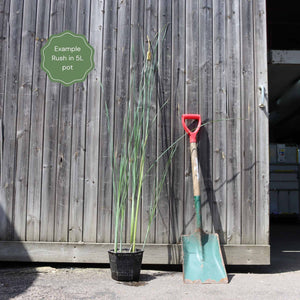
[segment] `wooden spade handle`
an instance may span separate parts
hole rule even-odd
[[[198,158],[197,153],[197,147],[196,143],[190,143],[191,157],[192,176],[193,182],[193,189],[194,197],[195,209],[196,215],[197,231],[201,232],[202,228],[201,207],[200,191],[199,176]]]
[[[191,159],[192,174],[193,184],[193,190],[194,196],[200,196],[200,191],[199,178],[200,180],[199,171],[198,163],[197,148],[197,144],[195,143],[190,143]]]

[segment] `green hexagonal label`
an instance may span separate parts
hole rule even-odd
[[[70,31],[65,31],[60,34],[51,35],[47,43],[41,50],[41,67],[48,75],[51,81],[62,83],[66,86],[69,86],[77,82],[81,82],[85,80],[88,74],[94,67],[94,49],[87,41],[86,37],[84,35],[76,34]]]

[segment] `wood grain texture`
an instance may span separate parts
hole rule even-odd
[[[7,67],[5,83],[4,103],[3,112],[3,151],[1,177],[1,190],[0,205],[7,216],[1,216],[0,237],[2,240],[15,238],[13,226],[14,219],[15,189],[16,146],[16,132],[19,83],[19,74],[21,50],[22,22],[23,12],[23,1],[11,1],[10,5],[9,20],[9,26],[15,30],[9,32],[9,36],[7,36]]]
[[[185,111],[185,42],[186,38],[185,21],[186,17],[185,8],[185,4],[181,0],[177,1],[173,1],[172,10],[172,77],[171,100],[171,143],[178,141],[179,144],[175,154],[171,168],[171,178],[170,182],[171,186],[170,193],[171,200],[170,207],[170,243],[178,243],[184,230],[184,180],[185,176],[184,172],[185,164],[184,158],[185,154],[183,144],[183,140],[177,141],[185,134],[181,124],[181,116]]]
[[[241,222],[242,226],[242,244],[250,244],[255,243],[255,209],[256,197],[255,193],[256,181],[256,168],[255,159],[256,151],[255,147],[256,123],[255,115],[254,70],[254,55],[253,24],[252,1],[245,1],[241,3],[241,16],[242,20],[241,29],[241,65],[242,69],[241,78],[241,100],[241,109],[242,149],[242,218]]]
[[[68,239],[70,242],[83,241],[84,223],[84,175],[85,157],[86,117],[87,89],[88,85],[86,80],[85,82],[78,83],[74,85],[74,90],[73,109],[72,113],[73,117],[72,122],[72,141],[71,158],[70,193],[69,225],[68,223],[69,237]],[[76,30],[78,34],[82,34],[88,38],[90,27],[89,29],[90,13],[90,1],[79,1],[77,9],[77,26]]]
[[[227,244],[241,244],[241,180],[242,176],[241,171],[241,53],[240,30],[240,1],[226,1],[226,61],[227,65],[226,74],[226,84],[227,96],[228,116],[229,120],[226,122],[227,128],[227,134],[226,138],[228,142],[226,146],[227,158],[227,175],[227,188],[226,186],[227,196]]]
[[[160,38],[158,46],[159,59],[158,63],[159,81],[159,86],[157,103],[158,107],[157,112],[158,113],[157,120],[157,155],[159,155],[165,151],[170,144],[171,138],[171,126],[170,122],[171,118],[171,67],[172,47],[171,20],[172,5],[165,1],[159,1],[158,8],[158,26],[159,30],[165,31],[165,35],[163,39]],[[166,183],[163,187],[160,194],[157,208],[156,225],[156,243],[169,243],[170,237],[170,195],[169,184],[170,178],[168,174],[166,178]],[[157,164],[157,177],[158,183],[165,169],[167,157],[162,157]]]
[[[68,241],[68,233],[73,230],[73,227],[68,229],[69,219],[70,182],[71,155],[72,135],[73,104],[74,92],[74,86],[68,86],[60,85],[60,95],[58,107],[58,113],[57,117],[58,121],[57,142],[57,152],[55,160],[56,168],[56,179],[55,202],[55,210],[54,214],[55,218],[54,229],[54,241],[63,242]],[[70,2],[66,1],[64,4],[63,30],[69,30],[75,33],[76,29],[77,7],[77,2]],[[74,230],[78,230],[76,227]]]
[[[101,102],[100,129],[100,144],[101,142],[99,161],[99,207],[97,237],[97,242],[108,242],[111,240],[112,224],[112,200],[112,172],[110,160],[113,140],[113,133],[110,134],[108,127],[112,130],[114,130],[114,113],[115,91],[116,62],[117,30],[117,9],[118,11],[117,1],[105,1],[104,27],[103,38],[103,59],[102,80],[103,88]]]
[[[43,163],[42,184],[41,217],[40,240],[43,241],[54,241],[55,213],[56,204],[57,166],[58,131],[59,123],[58,114],[59,116],[60,85],[47,79],[47,84],[45,106],[45,112],[43,142]],[[63,1],[57,1],[55,2],[51,2],[51,7],[49,35],[59,33],[63,31],[64,11],[65,6]]]
[[[0,124],[1,129],[0,136],[0,206],[4,207],[0,211],[0,229],[0,239],[6,238],[6,230],[8,225],[6,221],[6,215],[7,207],[6,203],[5,186],[3,179],[3,159],[4,137],[4,124],[3,120],[4,116],[5,91],[6,85],[8,56],[9,27],[10,5],[10,1],[0,1],[0,37],[1,35],[0,44]]]
[[[15,239],[25,240],[26,236],[26,218],[27,206],[28,184],[28,176],[30,141],[31,108],[32,94],[34,55],[35,42],[36,14],[36,1],[24,1],[22,34],[20,62],[19,81],[18,106],[17,113],[17,124],[16,147],[17,150],[16,157],[15,197],[19,200],[15,202],[14,213],[16,217],[14,223]]]
[[[46,74],[40,67],[41,54],[40,51],[45,44],[48,36],[49,24],[49,14],[50,4],[49,0],[44,6],[43,0],[39,0],[37,3],[36,34],[34,49],[34,60],[33,73],[31,109],[30,140],[30,150],[29,155],[28,178],[27,215],[26,232],[26,240],[31,241],[39,241],[40,235],[40,228],[41,220],[40,216],[41,200],[42,173],[43,167],[42,163],[43,157],[43,140],[44,118],[44,113],[46,89]]]
[[[0,37],[1,35],[0,44],[0,116],[1,122],[3,119],[4,99],[5,91],[5,87],[7,67],[6,68],[7,61],[8,45],[7,45],[9,30],[9,17],[10,5],[10,1],[6,1],[2,0],[0,2]],[[2,162],[1,160],[0,167],[0,171],[2,170],[1,168]],[[1,173],[0,175],[0,183],[1,181]],[[2,147],[1,149],[1,154],[2,152]]]
[[[149,37],[153,50],[159,33],[160,40],[152,55],[158,57],[157,83],[152,94],[150,115],[155,119],[149,137],[149,150],[147,154],[146,169],[154,162],[156,157],[172,143],[179,139],[177,151],[160,198],[156,219],[152,225],[148,241],[163,248],[163,262],[171,263],[177,259],[166,260],[168,250],[172,258],[178,256],[178,249],[168,245],[180,243],[181,234],[194,232],[195,224],[189,141],[183,137],[184,131],[179,119],[183,113],[200,113],[205,126],[201,128],[198,138],[198,151],[203,228],[206,232],[219,232],[221,243],[240,251],[245,248],[236,245],[267,245],[269,236],[268,171],[268,107],[259,108],[258,103],[262,96],[262,86],[267,97],[266,15],[264,0],[246,1],[213,0],[189,1],[134,0],[114,1],[93,0],[85,1],[0,0],[0,207],[0,239],[8,241],[16,240],[42,242],[45,247],[51,242],[92,243],[112,243],[113,212],[111,156],[113,146],[117,154],[122,138],[122,122],[127,110],[128,99],[136,97]],[[67,29],[85,35],[95,51],[94,58],[95,67],[84,82],[67,87],[51,81],[40,67],[42,49],[50,35],[60,33]],[[165,160],[161,160],[150,172],[143,183],[138,241],[142,242],[147,229],[153,190],[163,172]],[[242,253],[242,259],[231,257],[230,261],[246,262]],[[68,254],[53,252],[62,256],[58,260],[62,261]],[[256,253],[251,259],[261,262]],[[128,240],[128,227],[123,237]],[[74,251],[67,247],[65,251]]]
[[[107,250],[113,248],[113,244],[107,243],[67,243],[27,242],[0,242],[0,260],[9,261],[23,261],[46,262],[90,263],[108,263],[108,259]],[[224,245],[222,248],[224,263],[227,265],[266,265],[270,264],[270,245]],[[143,257],[143,264],[182,264],[182,252],[181,245],[175,244],[146,244],[145,251]],[[137,247],[141,246],[140,243]]]
[[[213,228],[212,211],[213,213],[213,205],[215,198],[213,190],[213,163],[212,150],[213,124],[211,123],[213,119],[213,36],[213,21],[212,0],[205,0],[199,8],[199,24],[200,28],[199,35],[199,92],[200,112],[202,119],[202,124],[206,124],[200,129],[198,147],[200,167],[200,183],[202,206],[202,221],[203,231],[212,232]]]
[[[100,121],[99,117],[102,98],[101,99],[102,66],[103,44],[103,33],[104,11],[104,2],[102,1],[92,0],[91,5],[90,26],[90,43],[95,49],[94,59],[95,67],[88,76],[88,82],[86,118],[85,163],[84,192],[84,217],[83,240],[89,242],[96,242],[97,236],[97,228],[98,210],[101,215],[102,211],[98,201],[99,157]]]
[[[269,138],[268,123],[268,108],[267,101],[265,101],[266,106],[260,109],[259,104],[263,93],[264,100],[268,99],[267,62],[266,11],[266,6],[265,1],[260,1],[256,0],[253,4],[254,34],[255,79],[255,93],[256,125],[256,184],[256,244],[269,243],[269,159],[268,142]]]
[[[219,235],[221,243],[226,243],[227,239],[226,227],[227,225],[226,215],[227,197],[226,199],[227,191],[226,187],[227,183],[227,176],[226,172],[227,168],[227,143],[230,143],[226,139],[226,120],[228,116],[227,108],[226,71],[226,37],[225,20],[226,16],[225,11],[226,5],[224,0],[219,1],[213,1],[213,140],[212,145],[213,149],[213,183],[214,197],[213,214],[212,212],[214,229]]]

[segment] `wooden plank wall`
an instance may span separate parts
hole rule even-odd
[[[117,150],[121,135],[122,120],[130,93],[135,93],[130,87],[132,69],[138,79],[141,68],[148,35],[152,41],[159,31],[166,30],[166,35],[159,43],[157,51],[159,58],[159,87],[154,94],[151,114],[155,115],[159,101],[166,103],[149,137],[151,144],[149,159],[154,159],[157,154],[183,135],[180,119],[182,113],[201,113],[203,122],[207,123],[201,130],[198,149],[200,158],[203,226],[205,230],[218,232],[223,244],[268,244],[268,119],[267,108],[258,108],[262,87],[267,91],[266,28],[266,13],[264,0],[243,1],[235,0],[193,0],[187,1],[147,0],[143,1],[131,0],[106,1],[102,0],[71,1],[63,0],[0,0],[0,159],[1,175],[0,204],[0,240],[8,241],[15,240],[30,241],[107,243],[112,241],[113,223],[112,174],[109,160],[112,144]],[[179,243],[181,234],[190,234],[195,226],[188,138],[182,138],[175,156],[167,185],[163,190],[156,217],[149,235],[149,242],[162,244]],[[67,87],[50,81],[40,67],[40,50],[50,35],[59,33],[68,30],[85,35],[95,50],[95,67],[84,82]],[[151,171],[143,187],[143,203],[138,238],[141,242],[145,233],[151,199],[151,185],[163,168],[159,163],[156,169]],[[109,137],[106,113],[107,107],[114,136]]]

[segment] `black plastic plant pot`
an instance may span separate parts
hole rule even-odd
[[[123,249],[123,252],[115,252],[112,250],[108,250],[110,263],[111,275],[112,279],[119,281],[139,281],[140,273],[142,262],[143,254],[143,250],[138,249],[134,252],[128,252],[128,249]]]

